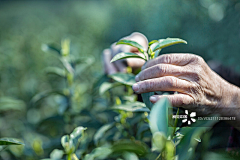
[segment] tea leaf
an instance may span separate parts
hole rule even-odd
[[[129,45],[134,47],[138,48],[138,50],[142,53],[144,53],[145,50],[143,46],[138,43],[134,41],[128,40],[123,40],[125,39],[118,41],[116,44],[116,45],[121,44]]]
[[[136,112],[150,112],[150,111],[146,106],[144,103],[138,102],[131,102],[129,103],[128,103],[121,105],[114,106],[110,109],[125,110],[123,111]]]
[[[108,90],[112,88],[116,87],[120,85],[122,85],[122,84],[118,82],[113,83],[107,82],[106,82],[102,83],[102,84],[99,88],[99,94],[102,95]]]
[[[207,131],[210,130],[213,125],[219,121],[214,120],[210,120],[208,121],[199,121],[190,127],[186,127],[181,129],[181,133],[184,135],[180,142],[177,146],[177,154],[180,160],[190,159],[195,150],[196,147],[198,143],[199,142],[194,139],[198,137],[199,137]],[[204,127],[204,126],[208,126],[209,127]]]
[[[150,129],[153,135],[156,132],[162,132],[166,138],[167,136],[168,138],[168,109],[170,106],[170,104],[166,98],[159,100],[158,102],[154,104],[152,109],[151,109],[149,121],[150,121]]]
[[[164,134],[165,133],[159,132],[155,132],[152,137],[152,151],[155,151],[156,150],[160,152],[162,151],[166,144],[167,138]]]
[[[117,142],[112,146],[112,149],[113,153],[119,153],[121,154],[126,151],[127,152],[132,152],[138,155],[138,156],[142,156],[146,155],[149,151],[148,146],[144,143],[140,141],[132,140],[121,140]]]
[[[143,101],[149,109],[151,109],[153,105],[149,99],[153,94],[154,96],[154,92],[146,92],[148,93],[143,93],[141,94]]]
[[[138,55],[134,53],[128,52],[124,52],[120,53],[116,55],[112,58],[111,63],[118,60],[122,59],[131,58],[140,58],[145,60],[146,62],[146,59],[145,58]]]
[[[139,159],[135,153],[129,152],[124,152],[123,155],[124,159],[127,160],[139,160]]]
[[[6,111],[10,111],[14,110],[19,111],[24,111],[26,108],[26,103],[25,105],[24,101],[19,100],[9,97],[1,97],[0,100],[0,110],[1,112]]]
[[[115,125],[114,121],[113,123],[111,123],[104,125],[98,130],[94,136],[94,143],[97,144],[98,142],[108,130],[115,126]]]
[[[81,126],[74,129],[74,130],[70,135],[70,137],[73,142],[75,146],[79,143],[84,134],[84,131],[88,128],[85,128]]]
[[[135,75],[134,75],[130,73],[117,73],[110,75],[111,78],[120,83],[131,86],[136,83],[135,79]]]
[[[54,44],[42,44],[41,49],[42,47],[42,50],[46,52],[51,50],[59,54],[60,56],[61,54],[61,50],[59,49],[60,47],[58,45]]]
[[[187,44],[188,43],[184,40],[177,38],[166,38],[168,39],[163,39],[159,40],[159,43],[154,47],[153,52],[157,51],[158,50],[175,44],[183,43]]]
[[[25,144],[13,138],[0,138],[0,145],[23,145]]]
[[[61,77],[66,77],[66,71],[60,68],[56,67],[49,67],[45,69],[46,73],[49,74],[54,74]]]
[[[148,46],[149,44],[149,46],[153,44],[158,42],[158,40],[151,40],[153,41],[149,42]]]

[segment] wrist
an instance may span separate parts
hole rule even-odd
[[[220,109],[220,111],[219,113],[224,116],[239,116],[240,118],[240,88],[237,87],[237,86],[230,84],[227,81],[228,85],[225,85],[224,90],[226,91],[222,92],[222,98],[218,107],[216,107]]]

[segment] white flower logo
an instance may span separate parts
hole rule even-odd
[[[182,120],[183,124],[184,123],[188,121],[188,125],[190,125],[192,120],[192,122],[197,122],[195,121],[197,120],[192,117],[196,117],[196,112],[191,112],[190,116],[190,120],[188,120],[188,118]],[[188,113],[188,110],[185,110],[186,115],[190,115]]]

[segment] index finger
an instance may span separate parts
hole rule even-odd
[[[182,66],[186,65],[192,61],[194,56],[193,54],[185,54],[179,53],[176,53],[172,54],[164,54],[154,59],[147,62],[142,68],[142,70],[143,70],[149,67],[153,66],[157,64],[169,64]]]

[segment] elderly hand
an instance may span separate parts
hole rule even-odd
[[[179,94],[169,95],[155,95],[149,98],[153,104],[163,97],[167,97],[173,106],[177,107],[181,107],[192,110],[199,111],[204,114],[214,113],[223,114],[224,112],[221,108],[230,107],[240,107],[240,97],[239,91],[240,89],[232,85],[223,79],[213,71],[209,67],[201,57],[196,55],[190,54],[164,54],[154,59],[149,61],[142,67],[142,71],[136,76],[137,83],[133,85],[133,90],[137,93],[141,93],[159,91],[177,91]]]
[[[113,57],[117,54],[121,52],[130,52],[142,55],[139,53],[137,48],[126,45],[117,45],[114,43],[111,47],[110,49],[106,49],[103,51],[103,55],[104,69],[106,74],[113,74],[117,72],[125,72],[127,66],[129,66],[133,68],[141,68],[145,61],[141,59],[135,58],[131,58],[124,60],[119,60],[115,62],[111,63],[110,62]],[[132,40],[137,42],[145,48],[149,47],[148,46],[148,41],[146,37],[142,34],[137,32],[134,32],[129,36],[122,38]]]

